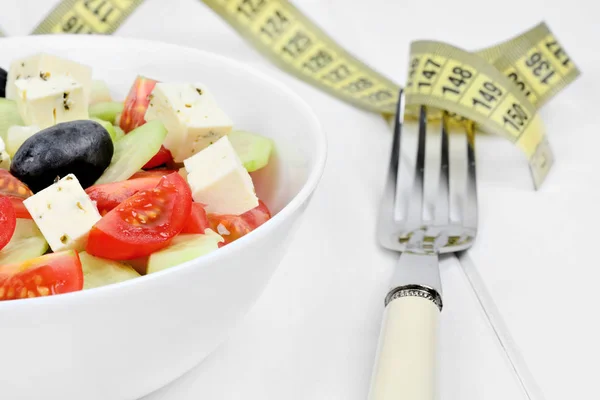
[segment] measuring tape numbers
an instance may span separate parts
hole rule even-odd
[[[568,54],[545,24],[541,23],[528,31],[500,44],[474,52],[466,51],[449,44],[433,41],[416,41],[411,44],[407,85],[405,89],[408,111],[422,105],[450,112],[455,122],[463,120],[481,130],[503,136],[519,147],[527,157],[535,188],[542,184],[555,161],[537,110],[574,80],[580,73]],[[293,75],[343,100],[363,109],[381,114],[389,120],[395,111],[400,86],[362,62],[342,48],[287,0],[202,0],[206,5],[216,12],[268,59]],[[34,34],[57,33],[113,33],[144,0],[62,0],[34,30]]]

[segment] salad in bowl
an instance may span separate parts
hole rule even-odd
[[[269,207],[258,198],[251,173],[268,166],[274,143],[268,137],[238,129],[217,101],[217,96],[204,83],[160,81],[138,75],[124,101],[113,99],[106,81],[92,79],[92,67],[44,52],[11,61],[8,71],[0,70],[0,232],[0,300],[13,300],[54,295],[109,285],[167,269],[216,251],[253,231],[271,218]]]

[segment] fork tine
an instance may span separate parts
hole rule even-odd
[[[401,165],[400,161],[401,147],[401,137],[404,118],[404,93],[403,89],[400,89],[396,111],[394,127],[394,134],[393,139],[389,173],[390,177],[390,184],[393,185],[393,213],[395,221],[399,221],[403,219],[404,210],[404,206],[400,188]]]
[[[441,132],[441,149],[440,172],[438,190],[436,195],[435,210],[435,225],[444,225],[448,224],[450,211],[449,192],[449,173],[449,149],[448,126],[448,114],[445,110],[442,115]]]
[[[427,109],[425,106],[421,106],[419,116],[418,139],[418,145],[416,161],[414,172],[413,186],[408,203],[409,214],[409,218],[411,225],[416,226],[421,225],[423,218],[424,183],[426,146],[427,124]]]
[[[477,199],[476,174],[475,145],[475,129],[473,123],[469,123],[466,128],[467,156],[467,171],[466,194],[465,201],[463,204],[463,226],[475,230],[477,229],[478,212]]]

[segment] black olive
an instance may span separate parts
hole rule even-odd
[[[5,97],[5,92],[7,80],[7,71],[0,67],[0,97],[3,98]]]
[[[107,130],[98,123],[90,120],[77,120],[58,124],[45,129],[32,136],[23,143],[16,153],[11,163],[10,172],[16,177],[29,186],[33,192],[37,192],[53,184],[56,177],[63,177],[71,173],[75,175],[84,189],[94,184],[111,162],[114,150],[112,141]]]

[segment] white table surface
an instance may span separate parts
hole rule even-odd
[[[295,0],[295,4],[349,50],[398,82],[404,82],[409,41],[424,38],[443,40],[472,50],[487,46],[518,33],[545,19],[583,72],[583,76],[543,109],[542,115],[558,161],[541,191],[532,191],[525,162],[520,153],[499,137],[479,137],[477,144],[480,204],[480,235],[469,254],[548,400],[594,398],[600,330],[596,308],[596,287],[600,274],[594,253],[598,237],[600,193],[599,120],[600,70],[598,13],[593,1],[507,0],[486,3],[476,0],[432,1],[393,1]],[[160,40],[200,48],[236,58],[275,75],[299,93],[315,108],[329,137],[330,151],[326,172],[294,242],[263,296],[230,338],[203,363],[177,381],[144,399],[151,400],[234,399],[300,399],[357,400],[366,398],[382,310],[382,300],[397,255],[379,249],[374,237],[374,218],[384,179],[391,136],[381,118],[352,108],[276,70],[198,0],[147,0],[116,34],[123,36]],[[499,346],[454,256],[442,261],[445,307],[442,317],[441,360],[441,399],[500,400],[524,398]],[[27,34],[57,0],[2,0],[0,27],[10,35]]]

